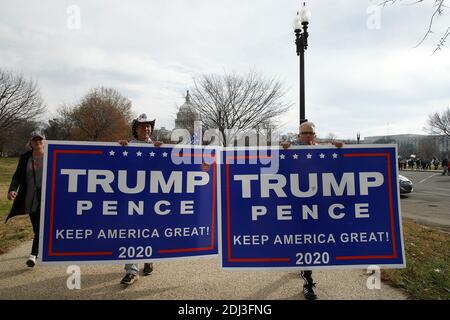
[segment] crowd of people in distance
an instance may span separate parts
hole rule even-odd
[[[399,158],[398,162],[398,166],[400,170],[442,170],[442,175],[450,175],[450,165],[449,156],[442,158],[442,161],[435,157],[429,160],[418,158],[403,159]]]

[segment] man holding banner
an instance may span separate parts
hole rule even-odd
[[[310,122],[305,122],[300,125],[299,130],[299,134],[298,139],[301,145],[316,145],[316,138],[315,127],[314,123]],[[303,291],[305,298],[309,300],[314,300],[318,298],[313,289],[313,288],[317,284],[313,282],[312,275],[312,270],[304,270],[300,274],[304,282]],[[343,143],[338,141],[333,141],[332,144],[340,149],[343,145]],[[289,144],[282,143],[282,147],[286,149],[289,148]]]
[[[129,143],[153,143],[151,136],[153,132],[155,124],[155,120],[148,120],[145,113],[133,120],[132,125],[132,134],[133,138]],[[121,284],[130,285],[134,283],[138,278],[139,268],[138,264],[131,263],[125,265],[126,274],[121,281]],[[150,275],[153,270],[153,263],[144,263],[144,267],[143,272],[145,276]],[[128,144],[128,141],[124,140],[120,140],[119,143],[124,146]],[[158,148],[162,143],[157,141],[153,144]]]
[[[44,157],[43,190],[43,218],[41,222],[41,263],[46,264],[77,263],[126,263],[126,274],[120,283],[130,285],[138,279],[138,263],[145,263],[144,275],[152,271],[151,262],[170,259],[217,255],[218,251],[217,228],[217,174],[219,167],[216,160],[218,151],[213,147],[177,148],[156,142],[151,146],[150,134],[153,121],[149,121],[143,114],[133,122],[133,138],[130,142],[122,140],[118,143],[92,142],[48,141]]]
[[[222,169],[220,177],[222,192],[220,211],[222,269],[227,270],[301,270],[304,281],[304,294],[306,299],[316,299],[311,270],[382,268],[404,268],[405,264],[398,185],[397,150],[395,145],[365,145],[343,146],[342,142],[332,142],[332,146],[317,144],[313,123],[304,123],[300,128],[299,140],[302,145],[290,147],[289,142],[282,143],[283,149],[270,147],[225,149],[221,158]]]

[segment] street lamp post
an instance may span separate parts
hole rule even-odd
[[[309,22],[311,17],[311,12],[307,8],[305,3],[303,3],[303,6],[300,12],[298,12],[294,20],[294,30],[296,37],[296,42],[295,40],[297,56],[299,56],[299,69],[300,77],[299,101],[300,113],[300,124],[307,121],[305,113],[305,88],[304,57],[304,53],[307,48],[308,44],[307,40],[309,35],[307,31]]]

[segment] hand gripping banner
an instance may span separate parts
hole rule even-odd
[[[332,268],[336,269],[363,268],[374,265],[386,268],[400,268],[405,266],[405,260],[402,235],[397,172],[397,157],[395,145],[347,146],[339,149],[332,146],[306,146],[292,147],[286,150],[257,148],[251,151],[237,150],[224,150],[221,156],[223,165],[220,178],[222,187],[220,213],[222,267],[229,269],[259,269],[270,268],[311,270]]]
[[[205,147],[183,149],[168,147],[157,148],[147,144],[131,144],[124,146],[114,143],[59,142],[48,140],[44,161],[43,191],[41,209],[40,256],[41,262],[80,263],[91,263],[120,261],[133,262],[185,257],[194,257],[218,254],[217,240],[217,166],[215,149]]]

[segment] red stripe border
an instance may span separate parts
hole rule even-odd
[[[57,156],[60,154],[81,154],[100,155],[104,153],[100,150],[62,150],[55,149],[53,152],[52,182],[51,187],[51,198],[50,215],[49,238],[48,256],[92,256],[96,255],[101,256],[111,256],[113,252],[53,252],[53,239],[54,217],[55,198],[56,182],[56,172]]]
[[[49,249],[48,256],[92,256],[96,255],[103,256],[111,256],[113,252],[53,252],[53,238],[54,216],[56,181],[56,172],[57,156],[60,154],[85,154],[100,155],[104,153],[100,150],[61,150],[55,149],[53,152],[52,185],[51,190],[50,224],[49,229]],[[215,223],[216,201],[216,177],[217,175],[216,154],[212,155],[194,154],[185,154],[182,156],[207,157],[214,159],[213,178],[212,210],[212,219],[211,242],[210,246],[201,248],[191,248],[169,249],[159,250],[158,253],[168,253],[189,252],[213,250],[215,247]]]
[[[342,155],[345,157],[385,157],[387,161],[388,181],[389,204],[390,216],[390,222],[392,237],[392,255],[378,255],[356,256],[337,256],[336,261],[351,260],[387,259],[394,259],[398,258],[397,251],[397,247],[394,223],[393,195],[392,191],[391,158],[390,153],[350,153]],[[243,158],[247,159],[254,158],[259,158],[259,156],[226,156],[226,189],[227,219],[227,245],[228,257],[227,255],[228,262],[289,262],[290,258],[233,258],[231,252],[231,246],[230,203],[230,179],[228,158],[233,159]],[[261,158],[270,158],[270,156],[261,156]]]
[[[227,215],[227,247],[228,257],[227,255],[228,262],[290,262],[290,258],[236,258],[232,257],[231,250],[231,226],[230,219],[231,221],[230,206],[230,181],[229,166],[228,159],[246,159],[273,158],[270,156],[238,156],[235,155],[231,156],[226,156],[226,193]]]
[[[345,260],[359,260],[382,259],[394,259],[398,258],[397,252],[396,233],[395,235],[393,201],[392,186],[391,163],[391,158],[390,153],[351,153],[342,155],[345,157],[385,157],[387,161],[388,183],[388,196],[390,216],[390,222],[392,238],[392,255],[378,255],[356,256],[336,256],[336,260],[340,261]]]
[[[196,248],[188,248],[170,249],[166,249],[158,250],[158,253],[165,254],[171,253],[188,252],[204,251],[213,250],[215,247],[215,227],[216,205],[216,177],[217,173],[216,156],[215,152],[214,155],[200,154],[183,154],[183,156],[204,157],[208,157],[214,159],[213,178],[212,204],[212,210],[211,239],[211,243],[208,247]]]

